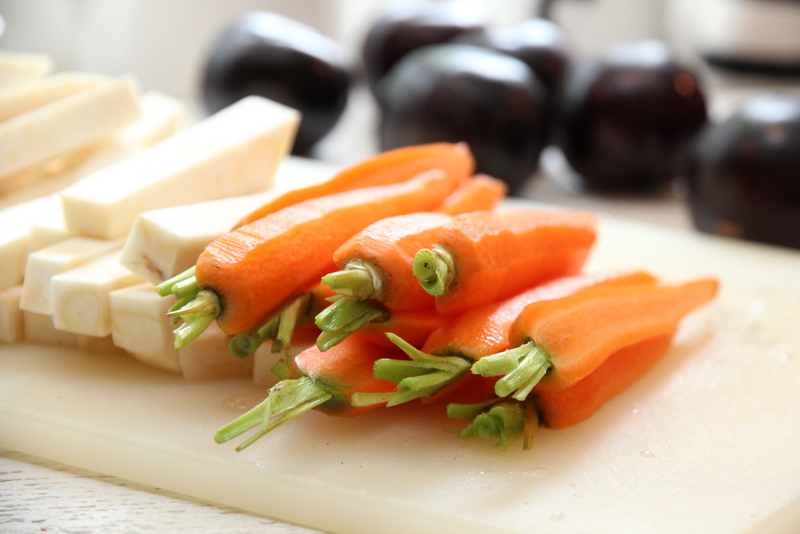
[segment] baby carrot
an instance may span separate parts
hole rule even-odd
[[[533,390],[526,401],[501,398],[474,404],[449,404],[447,408],[448,415],[452,418],[472,421],[458,436],[464,439],[475,437],[498,440],[496,446],[503,450],[517,437],[523,436],[523,450],[531,449],[534,432],[540,425],[555,430],[575,425],[589,418],[607,403],[646,373],[670,348],[674,330],[618,350],[594,371],[568,388],[555,392]]]
[[[179,307],[169,313],[174,317],[183,317],[184,325],[176,331],[176,346],[180,347],[191,341],[215,319],[222,330],[231,335],[257,326],[288,302],[315,284],[331,267],[333,253],[348,239],[367,226],[382,218],[418,211],[429,211],[436,208],[460,184],[460,178],[434,169],[402,183],[354,190],[309,200],[286,208],[238,228],[209,244],[201,255],[192,271],[159,285],[160,294],[174,293],[179,299]]]
[[[534,386],[543,391],[557,391],[571,386],[591,373],[616,351],[653,337],[672,331],[685,315],[713,299],[718,289],[718,283],[712,279],[702,279],[680,285],[649,285],[593,288],[556,300],[530,303],[520,314],[509,331],[510,348],[504,352],[483,358],[473,365],[472,371],[483,376],[502,376],[495,385],[498,396],[512,396],[523,401]]]
[[[503,199],[507,195],[508,188],[507,183],[484,174],[478,174],[466,182],[449,196],[438,211],[451,215],[456,215],[473,211],[488,211],[494,209]]]
[[[239,221],[238,226],[244,225],[284,208],[310,199],[360,188],[399,183],[407,180],[427,170],[438,168],[460,181],[472,175],[475,167],[474,159],[466,144],[433,143],[400,148],[384,152],[360,162],[342,171],[324,183],[288,192],[244,217]]]
[[[438,242],[434,247],[420,250],[415,256],[413,272],[423,288],[436,298],[436,309],[444,315],[454,315],[508,297],[549,278],[577,273],[586,259],[595,240],[595,218],[586,212],[549,211],[527,208],[520,208],[503,211],[466,213],[455,217],[452,222],[443,228]]]
[[[337,346],[324,353],[313,346],[295,356],[292,369],[282,360],[273,370],[282,380],[270,389],[267,397],[262,403],[222,428],[215,435],[216,443],[223,443],[255,427],[260,426],[257,432],[237,447],[238,451],[248,446],[265,434],[295,417],[312,409],[334,416],[343,417],[352,417],[380,407],[379,404],[358,407],[351,404],[351,395],[357,391],[375,394],[392,390],[395,384],[375,378],[372,373],[373,363],[380,358],[397,356],[396,350],[376,346],[359,336],[351,336]]]
[[[578,275],[559,278],[525,291],[511,298],[477,308],[450,320],[432,332],[420,350],[398,336],[386,335],[408,355],[412,360],[378,360],[374,371],[376,376],[397,384],[398,390],[392,393],[388,405],[395,405],[417,398],[429,398],[435,401],[460,387],[460,383],[469,376],[468,371],[472,364],[482,358],[507,349],[509,345],[509,330],[520,312],[530,303],[563,298],[594,286],[615,285],[655,285],[656,279],[643,271],[627,274],[601,275]],[[357,402],[370,402],[370,396],[358,396]]]

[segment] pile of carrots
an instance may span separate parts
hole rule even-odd
[[[238,450],[311,408],[330,415],[347,417],[408,402],[441,403],[451,418],[468,421],[459,436],[492,439],[503,451],[518,437],[529,450],[537,427],[564,428],[585,420],[647,371],[669,349],[674,332],[684,316],[713,299],[719,287],[713,278],[668,286],[646,272],[587,274],[581,270],[596,240],[597,222],[589,212],[497,208],[507,192],[503,182],[474,173],[474,158],[464,144],[435,143],[389,151],[352,166],[324,184],[288,193],[241,219],[237,227],[208,246],[192,269],[158,287],[162,295],[176,295],[178,302],[169,313],[180,325],[175,332],[177,348],[186,345],[213,321],[233,338],[228,349],[237,358],[254,352],[262,343],[271,342],[273,351],[288,354],[272,368],[279,380],[261,404],[219,430],[214,437],[220,444],[255,428]],[[287,351],[302,333],[314,333],[316,342],[292,358]]]

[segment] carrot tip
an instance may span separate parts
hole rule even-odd
[[[450,287],[455,277],[455,261],[451,253],[442,247],[435,246],[431,249],[422,249],[417,252],[412,268],[415,276],[423,289],[428,293],[436,297],[444,295]]]
[[[161,296],[167,296],[174,293],[174,287],[188,279],[194,279],[196,268],[193,266],[185,271],[161,283],[156,286],[157,293]]]
[[[467,439],[478,437],[484,439],[497,439],[496,447],[505,451],[511,443],[520,437],[524,437],[523,446],[525,450],[529,449],[533,431],[538,425],[538,419],[535,415],[535,411],[526,403],[514,401],[495,401],[470,405],[458,404],[450,404],[447,408],[447,415],[452,418],[471,420],[470,424],[458,434],[460,439]],[[529,428],[533,423],[534,429]]]
[[[532,341],[506,351],[482,358],[473,364],[471,369],[473,373],[486,377],[504,375],[495,385],[495,393],[502,398],[514,393],[513,397],[518,400],[525,400],[532,389],[545,375],[552,365],[547,354]]]
[[[374,299],[382,300],[384,288],[383,279],[378,269],[371,263],[358,259],[353,259],[346,264],[343,270],[327,274],[321,278],[322,283],[329,285],[335,292],[346,297],[362,300]]]
[[[276,354],[289,349],[294,331],[298,323],[309,310],[311,298],[310,293],[305,293],[294,300],[280,312],[272,316],[259,325],[251,329],[235,334],[229,343],[228,350],[234,357],[241,358],[253,353],[264,343],[269,340],[273,341],[271,351]]]
[[[389,313],[371,301],[364,301],[347,298],[341,298],[333,302],[315,317],[315,323],[322,331],[316,342],[318,349],[324,352],[336,345],[352,334],[370,323],[383,321],[389,319]]]
[[[208,290],[200,290],[193,299],[181,307],[169,312],[167,316],[183,318],[184,323],[174,332],[175,338],[175,348],[178,349],[182,348],[195,339],[208,327],[219,314],[220,310],[220,306],[219,299],[215,292]]]

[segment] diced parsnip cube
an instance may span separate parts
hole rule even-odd
[[[157,91],[147,91],[141,95],[139,102],[142,113],[141,118],[121,130],[115,136],[118,141],[124,145],[139,147],[150,147],[174,135],[180,131],[185,120],[187,112],[186,105],[178,99]]]
[[[147,283],[113,291],[109,295],[111,318],[111,333],[114,344],[146,364],[177,373],[181,372],[177,351],[174,347],[173,331],[175,327],[166,315],[169,309],[175,302],[174,297],[160,297],[152,284]]]
[[[78,348],[78,338],[76,334],[57,330],[54,326],[53,321],[51,316],[47,314],[41,314],[24,311],[24,339],[31,343],[62,346],[72,348]]]
[[[55,74],[32,81],[7,87],[0,90],[0,122],[15,116],[37,108],[65,97],[109,79],[108,77],[92,74],[72,72]]]
[[[141,113],[138,101],[138,90],[132,78],[124,77],[102,83],[22,114],[0,123],[0,180],[32,166],[98,141],[136,120]]]
[[[50,314],[50,286],[53,276],[85,264],[93,260],[120,248],[121,240],[104,240],[82,237],[76,237],[40,250],[28,256],[23,284],[20,306],[23,310],[43,314]]]
[[[51,72],[55,66],[53,60],[49,55],[30,53],[1,52],[0,55],[0,88],[7,87],[37,79]]]
[[[83,351],[87,352],[103,354],[114,354],[127,355],[128,353],[122,349],[114,345],[111,335],[100,337],[82,335],[78,334],[77,336],[78,348]]]
[[[119,264],[119,250],[100,257],[76,268],[63,272],[52,277],[50,283],[50,311],[57,329],[87,336],[103,337],[111,334],[111,325],[109,295],[112,291],[143,283],[143,280]]]
[[[199,255],[210,242],[227,232],[246,214],[286,191],[320,183],[330,178],[339,167],[323,163],[309,163],[301,158],[286,157],[280,165],[276,174],[273,190],[269,192],[144,212],[138,216],[126,240],[120,262],[132,271],[152,283],[157,284],[182,272],[193,265]]]
[[[259,97],[250,96],[168,139],[119,163],[91,175],[61,192],[65,219],[69,228],[77,233],[105,238],[118,237],[128,232],[138,214],[146,210],[194,203],[263,191],[269,187],[278,164],[292,144],[299,120],[298,111]]]
[[[24,326],[23,313],[19,306],[22,288],[20,284],[0,291],[0,342],[13,343],[23,339],[24,335]]]
[[[203,381],[241,376],[250,376],[253,371],[253,355],[242,358],[235,358],[228,351],[227,347],[230,340],[230,336],[221,331],[216,325],[212,325],[185,347],[177,351],[183,378],[189,382]]]

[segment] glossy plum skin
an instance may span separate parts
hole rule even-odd
[[[380,128],[380,146],[384,150],[405,146],[440,141],[467,142],[476,158],[477,171],[491,175],[506,182],[513,196],[536,170],[545,138],[545,91],[543,85],[524,63],[512,57],[487,49],[461,44],[442,44],[429,46],[411,53],[395,66],[379,85],[385,99]]]
[[[487,22],[486,12],[474,8],[476,4],[462,0],[453,0],[442,2],[406,2],[393,4],[371,26],[364,41],[362,49],[362,59],[368,85],[380,102],[380,95],[375,91],[378,81],[401,59],[409,53],[417,49],[428,45],[445,43],[462,34],[481,30]]]
[[[705,232],[796,248],[800,248],[800,99],[791,95],[766,93],[749,98],[729,118],[705,128],[694,144],[687,170],[687,181],[689,188],[689,203],[695,227]]]
[[[587,62],[572,70],[565,81],[560,98],[558,125],[555,135],[555,141],[578,176],[580,184],[585,190],[605,194],[650,194],[662,191],[682,173],[688,147],[695,135],[707,122],[706,101],[695,74],[675,62],[665,46],[656,42],[638,42],[615,47],[599,60]]]
[[[315,144],[332,130],[340,118],[346,106],[352,79],[339,45],[310,27],[278,15],[266,12],[252,12],[244,15],[223,33],[214,45],[205,67],[202,82],[202,98],[207,111],[212,114],[248,95],[258,95],[284,104],[301,112],[302,118],[293,149],[294,154],[307,154]]]

